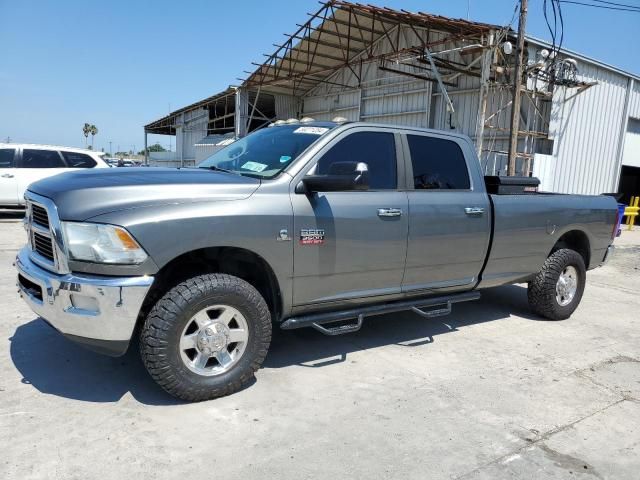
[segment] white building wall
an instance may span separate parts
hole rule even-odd
[[[579,79],[588,82],[597,81],[598,84],[579,94],[575,89],[557,87],[554,93],[550,129],[550,136],[554,141],[553,155],[555,162],[551,184],[551,191],[566,193],[595,194],[613,191],[617,188],[617,174],[618,146],[624,118],[624,109],[628,78],[599,66],[579,62]]]

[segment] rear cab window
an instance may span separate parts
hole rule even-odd
[[[455,141],[430,136],[406,134],[409,147],[413,172],[414,190],[470,190],[470,181],[468,169],[462,149]]]
[[[11,148],[0,148],[0,168],[11,168],[15,167],[15,149]]]
[[[66,163],[69,168],[92,168],[96,166],[97,162],[90,156],[86,154],[77,152],[65,151],[61,151],[63,157]]]
[[[65,168],[66,166],[59,152],[55,150],[31,149],[22,149],[22,160],[20,166],[22,168]]]

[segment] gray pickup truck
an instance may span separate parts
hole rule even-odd
[[[528,299],[534,312],[553,321],[568,318],[581,302],[587,271],[604,263],[611,253],[617,218],[616,202],[612,197],[547,194],[515,189],[517,194],[503,193],[510,182],[488,182],[497,193],[489,193],[470,138],[446,132],[363,123],[316,122],[305,119],[278,123],[250,134],[214,154],[194,169],[117,169],[68,173],[33,183],[26,192],[28,244],[16,256],[19,291],[32,310],[66,337],[114,357],[126,353],[132,338],[138,338],[143,362],[154,380],[173,396],[192,401],[209,399],[236,392],[250,381],[267,354],[274,325],[286,330],[310,326],[330,336],[357,331],[368,316],[410,309],[426,318],[450,313],[453,304],[480,298],[479,289],[528,281]]]

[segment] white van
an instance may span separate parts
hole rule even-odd
[[[101,154],[90,150],[59,146],[4,143],[0,143],[0,206],[19,206],[24,205],[24,193],[29,184],[41,179],[65,172],[80,168],[108,168],[108,164],[101,158]]]

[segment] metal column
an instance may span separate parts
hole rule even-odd
[[[238,87],[235,90],[235,117],[234,121],[235,127],[235,134],[236,138],[241,138],[247,135],[248,107],[248,92],[246,88]]]
[[[144,135],[144,157],[145,165],[149,166],[148,165],[149,156],[148,153],[148,134],[146,129],[145,128]]]

